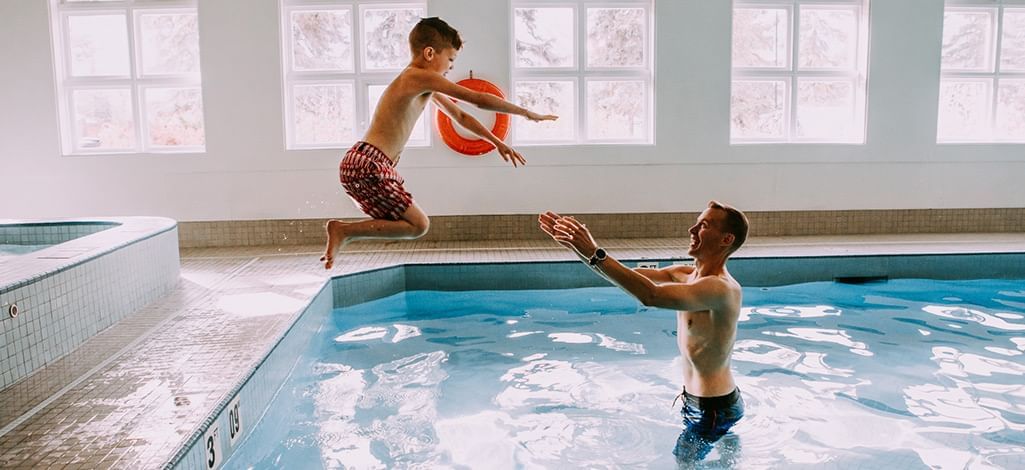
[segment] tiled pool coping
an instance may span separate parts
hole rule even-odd
[[[329,277],[316,261],[322,246],[242,247],[183,250],[181,280],[176,290],[92,340],[61,361],[0,395],[0,410],[17,409],[22,422],[6,431],[0,430],[0,467],[43,467],[54,465],[89,468],[157,468],[168,464],[203,427],[219,420],[233,390],[240,387],[289,328],[294,328],[307,306],[327,311],[336,301],[320,295]],[[486,269],[494,263],[553,262],[572,271],[575,257],[551,242],[517,240],[477,242],[410,242],[350,245],[342,254],[334,275],[374,272],[387,273],[393,280],[375,280],[376,294],[364,284],[358,291],[365,295],[387,295],[389,289],[417,288],[419,275],[406,276],[407,272],[432,269],[432,264],[473,263]],[[1025,255],[1025,234],[959,234],[954,235],[752,238],[730,264],[738,275],[747,259],[762,258],[785,274],[791,272],[787,264],[807,258],[838,256],[997,253]],[[682,254],[687,239],[612,239],[601,241],[618,259],[669,260]],[[257,313],[238,309],[238,301],[246,298],[266,307]],[[0,416],[0,429],[10,422],[10,416]],[[864,257],[864,267],[879,262]],[[245,420],[256,416],[247,411]]]

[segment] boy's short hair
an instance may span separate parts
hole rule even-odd
[[[411,51],[414,56],[420,54],[423,49],[427,47],[432,47],[436,50],[441,50],[447,47],[451,47],[457,50],[461,49],[462,45],[462,40],[458,31],[451,27],[444,21],[437,17],[430,17],[428,18],[423,18],[414,26],[409,35],[409,43]]]
[[[724,211],[726,215],[724,223],[723,231],[733,234],[735,238],[729,249],[727,254],[731,254],[741,247],[747,238],[749,227],[749,222],[745,214],[739,210],[729,205],[713,200],[708,202],[708,207]]]

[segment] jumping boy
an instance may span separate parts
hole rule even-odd
[[[449,97],[468,102],[486,110],[523,116],[533,121],[557,120],[555,115],[540,115],[489,94],[474,91],[451,82],[445,76],[452,67],[462,43],[459,33],[438,17],[423,18],[408,35],[413,60],[388,86],[381,97],[368,130],[363,139],[348,150],[340,163],[340,180],[346,192],[372,220],[350,223],[331,219],[326,226],[328,242],[322,260],[326,269],[332,268],[337,250],[346,243],[358,239],[417,239],[429,230],[429,219],[403,187],[404,179],[394,170],[413,127],[430,99],[460,125],[493,144],[502,158],[516,166],[526,163],[521,155],[498,138],[476,119],[459,108]]]

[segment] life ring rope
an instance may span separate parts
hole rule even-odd
[[[495,146],[486,140],[480,139],[468,139],[459,134],[455,128],[451,118],[440,109],[437,110],[437,128],[445,144],[455,151],[468,156],[478,156],[483,155],[493,150]],[[490,94],[505,100],[505,95],[497,85],[482,79],[474,78],[471,71],[470,78],[460,80],[457,84],[472,90]],[[490,131],[503,142],[508,133],[510,124],[510,115],[503,113],[496,113],[495,124]]]

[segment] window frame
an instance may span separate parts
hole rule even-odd
[[[206,111],[202,96],[201,63],[196,72],[177,74],[144,74],[142,52],[140,43],[142,34],[140,17],[145,14],[194,14],[198,20],[198,0],[166,0],[159,3],[145,0],[122,0],[95,2],[59,0],[49,0],[49,7],[56,96],[62,157],[81,156],[151,154],[194,154],[206,152]],[[127,75],[103,75],[79,77],[72,76],[71,39],[70,17],[123,15],[125,20],[125,33],[127,40],[128,66]],[[133,128],[134,147],[118,149],[82,147],[78,141],[79,130],[74,113],[76,90],[129,90]],[[199,90],[203,119],[204,145],[165,146],[149,143],[148,116],[144,92],[150,88],[195,89]],[[197,44],[201,40],[197,30]]]
[[[733,39],[731,34],[731,58],[729,144],[734,145],[784,144],[818,144],[865,145],[867,138],[868,50],[870,46],[870,0],[735,0],[732,5],[731,22],[737,9],[784,9],[787,13],[788,20],[786,65],[782,67],[737,67],[732,64]],[[853,10],[857,21],[854,56],[854,62],[850,68],[800,68],[800,19],[802,6],[820,10]],[[814,79],[851,82],[854,93],[851,122],[855,127],[854,132],[848,137],[802,137],[798,135],[799,94],[798,89],[802,80]],[[732,114],[733,83],[738,82],[783,81],[786,85],[785,103],[782,111],[784,115],[782,137],[738,137],[733,135]]]
[[[283,128],[286,151],[328,149],[335,150],[346,148],[361,137],[369,127],[374,111],[369,105],[369,87],[389,83],[403,68],[369,70],[366,64],[363,17],[365,10],[378,9],[420,9],[422,16],[426,16],[428,11],[427,1],[363,0],[279,0],[278,4],[281,51]],[[293,57],[292,12],[305,10],[349,10],[352,20],[352,72],[326,70],[308,71],[294,71]],[[352,113],[354,132],[351,140],[325,143],[297,143],[294,115],[294,90],[297,86],[310,85],[336,85],[352,83],[353,89],[353,100]],[[426,148],[432,145],[433,114],[429,103],[422,115],[426,131],[424,141],[410,139],[406,148]]]
[[[654,0],[562,0],[556,1],[534,0],[511,0],[508,5],[510,38],[509,46],[511,89],[509,100],[516,103],[516,90],[518,82],[534,82],[557,81],[573,82],[574,89],[572,106],[575,113],[572,137],[565,139],[526,139],[518,135],[516,124],[510,127],[510,142],[520,146],[546,146],[629,145],[646,146],[655,144],[655,4]],[[643,55],[644,62],[641,66],[619,67],[588,67],[587,40],[587,13],[589,9],[600,9],[604,8],[642,8],[646,32]],[[516,49],[516,10],[526,8],[570,8],[573,12],[573,65],[565,67],[522,67],[518,65]],[[641,138],[589,138],[590,118],[588,111],[587,92],[588,83],[594,81],[636,81],[642,83],[645,91],[645,129]]]
[[[972,82],[983,82],[988,84],[987,108],[986,113],[989,118],[982,136],[977,137],[953,136],[945,137],[941,135],[939,124],[940,116],[937,112],[936,144],[941,145],[976,144],[1025,144],[1025,137],[1006,137],[998,135],[998,114],[1001,80],[1025,80],[1025,70],[1009,72],[1002,70],[1001,61],[1005,10],[1010,9],[1025,14],[1025,1],[1001,0],[945,0],[943,13],[945,18],[947,12],[991,12],[991,36],[986,39],[989,46],[986,59],[987,67],[985,71],[977,71],[958,69],[944,69],[942,65],[942,45],[941,49],[941,63],[938,89],[941,90],[945,83]],[[942,98],[942,94],[937,94],[937,104]]]

